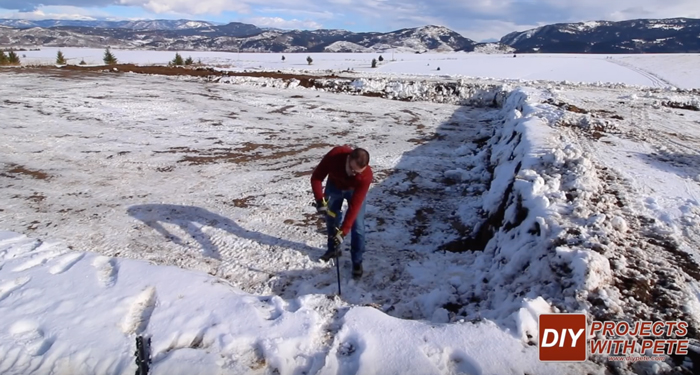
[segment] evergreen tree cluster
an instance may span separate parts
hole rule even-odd
[[[19,57],[13,49],[6,53],[5,51],[1,50],[0,50],[0,65],[20,65],[21,62]]]
[[[178,53],[176,53],[175,57],[171,62],[170,60],[169,65],[174,66],[181,66],[183,65],[188,66],[194,64],[194,62],[190,55],[187,59],[183,59],[181,55]]]

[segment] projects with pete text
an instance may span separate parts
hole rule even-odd
[[[590,355],[625,356],[618,359],[635,360],[635,356],[656,359],[645,355],[663,356],[672,354],[685,356],[688,352],[689,340],[682,338],[688,334],[688,323],[684,321],[639,321],[631,323],[624,321],[592,321],[589,328],[586,314],[542,314],[539,318],[539,352],[541,361],[567,362],[572,361],[585,361]]]

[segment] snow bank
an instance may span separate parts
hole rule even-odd
[[[481,106],[485,105],[500,106],[508,90],[508,85],[476,83],[466,80],[440,81],[381,78],[358,78],[354,79],[338,78],[320,78],[299,80],[294,78],[285,79],[238,76],[211,76],[209,80],[220,83],[241,84],[263,87],[298,89],[304,89],[379,97],[389,99],[407,101],[425,101],[437,103]]]
[[[462,299],[471,301],[465,311],[478,311],[481,317],[503,322],[515,330],[520,338],[537,342],[537,318],[541,312],[580,312],[586,310],[585,291],[594,289],[611,282],[612,274],[606,258],[590,249],[559,244],[557,239],[564,230],[559,218],[572,208],[567,200],[567,192],[575,188],[582,194],[595,188],[596,180],[590,160],[576,145],[561,144],[549,123],[561,115],[559,108],[544,104],[544,92],[533,89],[519,88],[507,94],[501,113],[501,124],[486,144],[487,169],[492,169],[491,184],[482,197],[483,223],[472,232],[472,249],[484,250],[477,257],[471,269],[480,270],[482,282],[463,293]],[[460,212],[465,223],[472,219],[464,216],[469,212],[466,206]]]

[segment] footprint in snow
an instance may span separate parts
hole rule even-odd
[[[24,271],[37,266],[42,265],[51,260],[67,253],[67,250],[56,250],[54,251],[47,251],[33,255],[30,260],[27,261],[16,267],[11,271],[15,272],[19,272]]]
[[[440,348],[430,345],[426,345],[421,349],[426,356],[433,364],[437,369],[439,373],[444,373],[452,375],[481,375],[483,372],[478,364],[467,355],[467,354],[460,350],[452,350],[449,348]]]
[[[52,274],[59,274],[67,271],[80,260],[84,257],[84,253],[75,253],[77,254],[72,254],[64,256],[63,258],[59,260],[57,264],[51,267],[49,271]]]
[[[6,298],[14,291],[20,288],[28,283],[32,278],[28,276],[24,276],[16,279],[12,281],[10,281],[0,284],[0,302]]]
[[[481,375],[483,372],[477,362],[475,361],[463,351],[456,349],[458,350],[453,350],[449,357],[449,367],[453,370],[452,374],[467,375]]]
[[[97,273],[98,280],[102,286],[107,287],[111,287],[115,285],[117,280],[118,271],[118,267],[115,260],[111,258],[103,256],[99,256],[95,258],[92,264],[96,269]]]
[[[254,306],[259,307],[266,315],[265,320],[276,320],[286,312],[295,313],[301,306],[298,300],[294,300],[286,301],[277,295],[272,297],[266,297],[258,299],[258,301],[263,303],[263,305],[254,304]]]
[[[53,345],[54,339],[50,337],[46,338],[44,333],[36,322],[29,320],[21,320],[12,324],[9,330],[10,336],[10,340],[13,341],[14,347],[23,348],[30,356],[40,356],[47,352],[51,347]]]

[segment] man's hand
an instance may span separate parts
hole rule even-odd
[[[315,206],[317,210],[317,213],[322,214],[326,214],[328,210],[328,203],[325,199],[318,200],[315,202]]]
[[[334,237],[333,238],[335,245],[336,249],[340,249],[339,248],[342,243],[344,239],[344,236],[342,231],[340,228],[336,228],[336,233]]]

